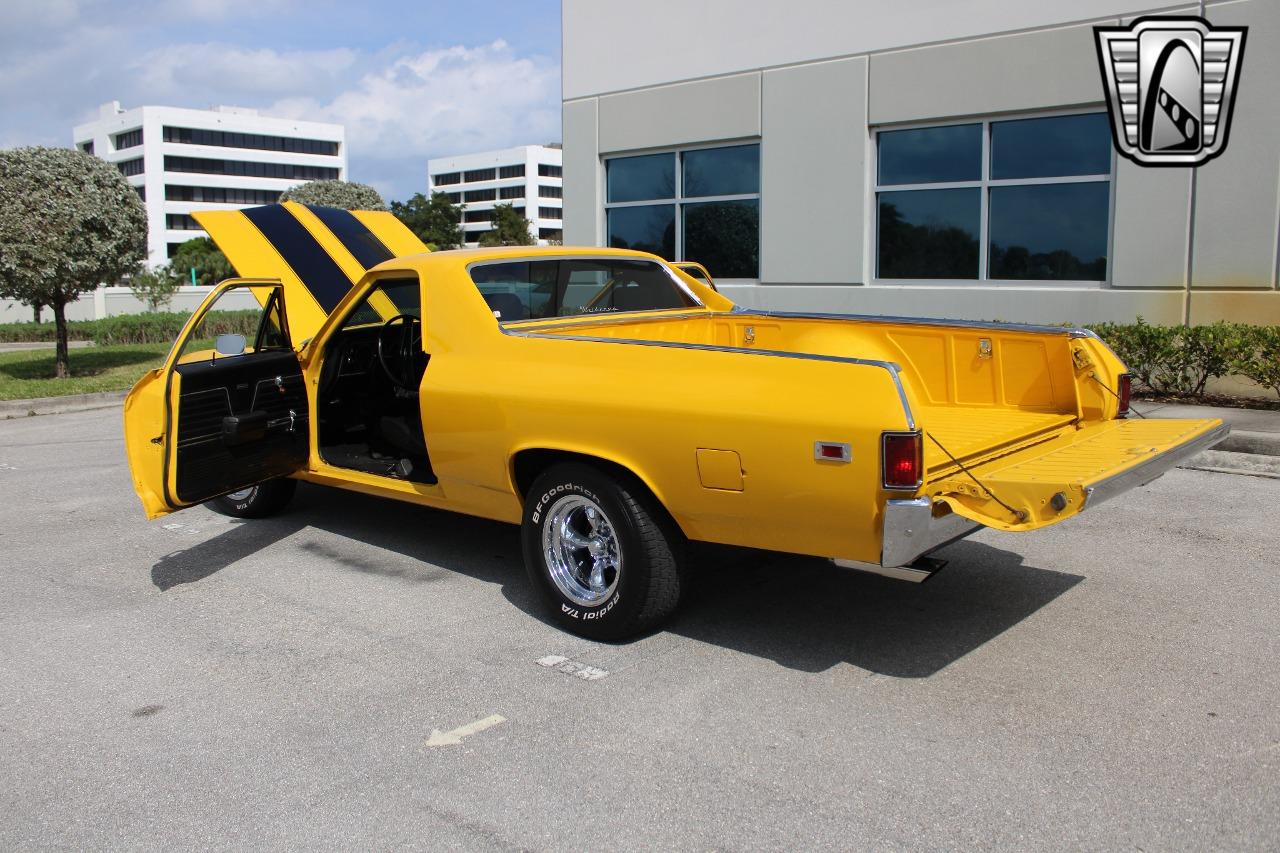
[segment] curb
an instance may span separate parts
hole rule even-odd
[[[9,419],[26,417],[34,415],[45,415],[116,407],[122,404],[128,391],[114,391],[20,400],[0,401],[0,419]]]
[[[1179,467],[1197,470],[1280,479],[1280,457],[1220,450],[1221,444],[1216,448],[1204,451],[1183,463]]]
[[[1213,449],[1221,451],[1269,456],[1280,456],[1280,434],[1259,432],[1233,430],[1227,437]]]

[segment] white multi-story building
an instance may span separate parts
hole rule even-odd
[[[116,165],[138,191],[146,205],[148,224],[148,262],[151,267],[165,263],[180,243],[205,235],[190,214],[196,210],[241,208],[276,202],[283,191],[307,180],[346,180],[348,166],[343,125],[259,116],[255,110],[223,106],[208,111],[148,105],[124,111],[116,101],[102,105],[97,120],[75,127],[73,140],[76,147]]]
[[[463,225],[466,245],[475,246],[483,233],[490,230],[495,204],[511,204],[530,221],[532,235],[543,245],[560,240],[562,231],[562,152],[559,145],[529,145],[506,149],[428,160],[428,190],[445,192],[454,203],[464,206]]]

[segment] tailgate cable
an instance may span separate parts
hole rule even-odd
[[[1015,509],[1000,499],[984,484],[962,463],[941,444],[932,433],[926,432],[930,440],[956,465],[976,484],[988,494],[990,498],[1017,518],[1019,522],[1027,521],[1028,515],[1026,511]]]
[[[1103,388],[1120,402],[1120,396],[1098,377],[1096,372],[1092,372],[1088,375]],[[1137,414],[1139,418],[1146,419],[1145,415],[1138,411],[1130,404],[1129,413]]]

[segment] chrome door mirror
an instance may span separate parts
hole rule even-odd
[[[239,355],[244,353],[246,346],[246,336],[239,334],[221,334],[216,337],[214,346],[215,350],[218,355],[229,356]]]

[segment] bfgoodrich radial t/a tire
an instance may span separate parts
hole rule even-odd
[[[522,532],[525,563],[532,583],[548,607],[550,617],[567,631],[594,639],[617,640],[654,628],[677,608],[683,587],[680,560],[684,539],[666,513],[636,480],[619,478],[586,464],[561,464],[550,469],[538,478],[526,498]]]
[[[289,478],[281,478],[262,483],[209,500],[206,505],[210,508],[224,515],[242,518],[264,518],[281,511],[293,498],[297,485],[297,481]]]

